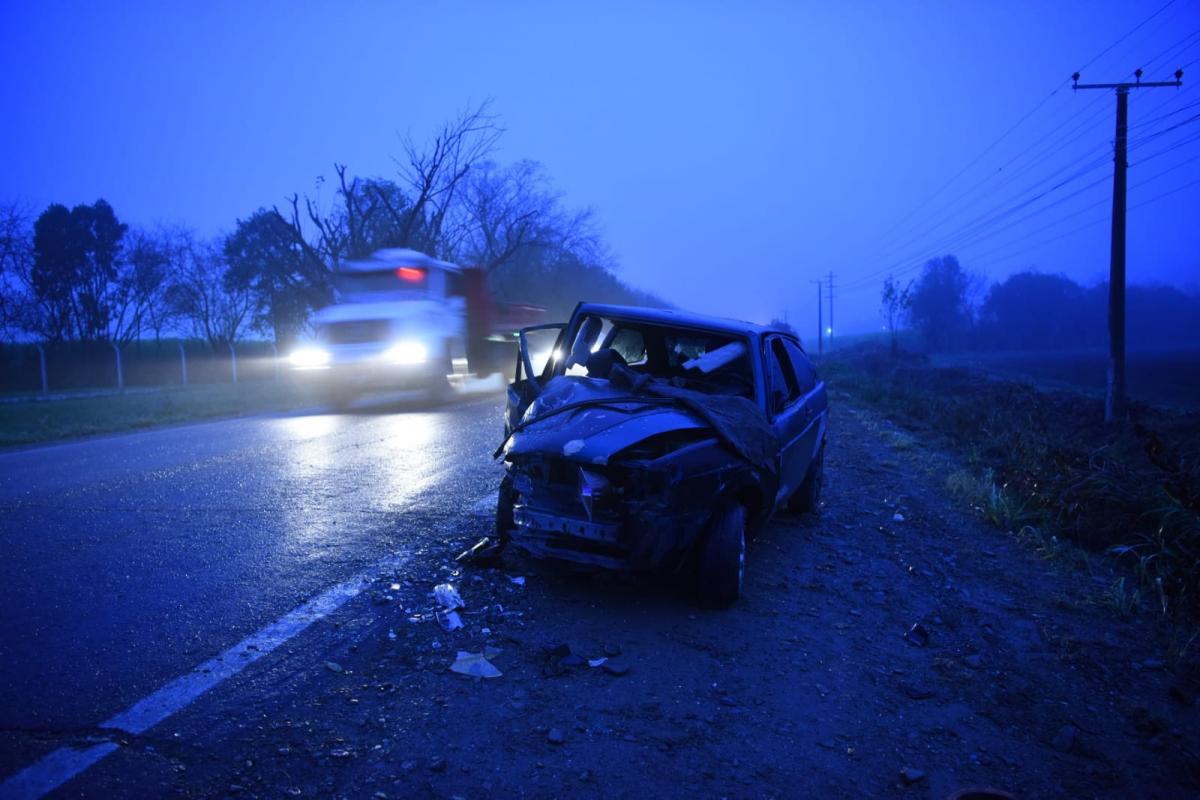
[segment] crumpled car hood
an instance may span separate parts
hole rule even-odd
[[[652,436],[676,431],[706,429],[711,427],[681,407],[631,401],[627,392],[615,389],[605,381],[582,378],[556,378],[547,385],[545,391],[532,403],[522,419],[523,428],[512,435],[502,452],[516,455],[537,453],[563,456],[582,463],[604,464],[613,455]],[[574,403],[589,403],[560,413],[551,413],[556,409]],[[539,421],[532,421],[545,414],[552,414]]]

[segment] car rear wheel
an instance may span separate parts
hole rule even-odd
[[[787,507],[790,512],[798,514],[802,513],[815,512],[818,508],[823,481],[823,461],[825,445],[822,443],[804,480],[799,488],[789,498]]]
[[[733,503],[721,509],[714,517],[700,549],[696,580],[697,596],[706,604],[723,607],[733,604],[741,594],[743,584],[746,546],[746,510],[740,503]]]

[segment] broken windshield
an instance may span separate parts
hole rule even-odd
[[[606,378],[613,364],[621,364],[638,373],[669,382],[677,386],[708,393],[734,394],[754,399],[754,377],[744,337],[718,331],[708,331],[639,321],[587,316],[580,321],[564,369],[565,375]]]

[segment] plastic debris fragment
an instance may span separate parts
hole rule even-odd
[[[457,611],[452,610],[443,612],[441,611],[436,612],[436,619],[445,631],[450,632],[463,628],[464,625]]]
[[[483,653],[472,653],[458,650],[456,660],[450,665],[450,670],[457,673],[479,678],[496,678],[501,677],[503,673],[487,660]]]
[[[453,585],[448,583],[435,585],[433,592],[436,602],[449,612],[459,608],[464,608],[465,604],[457,591]]]

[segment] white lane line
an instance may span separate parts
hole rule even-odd
[[[316,621],[332,613],[360,593],[373,582],[404,565],[408,556],[392,555],[381,560],[349,580],[334,586],[213,658],[169,683],[108,720],[100,727],[140,734],[186,707],[203,694],[285,643]],[[118,745],[107,741],[81,749],[68,747],[60,748],[0,784],[0,800],[35,800],[44,796],[118,749]],[[464,520],[459,518],[447,521],[435,529],[438,534],[449,532]],[[495,494],[473,503],[471,509],[484,507],[486,500],[494,506]]]
[[[402,556],[390,556],[373,565],[370,569],[334,586],[213,658],[147,696],[103,723],[101,727],[118,729],[133,734],[140,734],[187,706],[201,695],[277,648],[316,621],[328,615],[357,595],[379,576],[403,565],[407,559]],[[0,796],[3,800],[40,798],[117,749],[117,744],[106,743],[84,749],[60,748],[0,785]]]
[[[407,557],[395,556],[379,562],[369,571],[335,586],[314,598],[217,656],[144,698],[102,724],[102,728],[114,728],[136,734],[142,733],[183,708],[210,689],[274,650],[316,621],[328,615],[357,595],[382,573],[395,570],[405,563]]]
[[[0,798],[40,798],[116,750],[119,746],[111,742],[93,745],[84,749],[61,748],[51,753],[40,761],[0,785]]]

